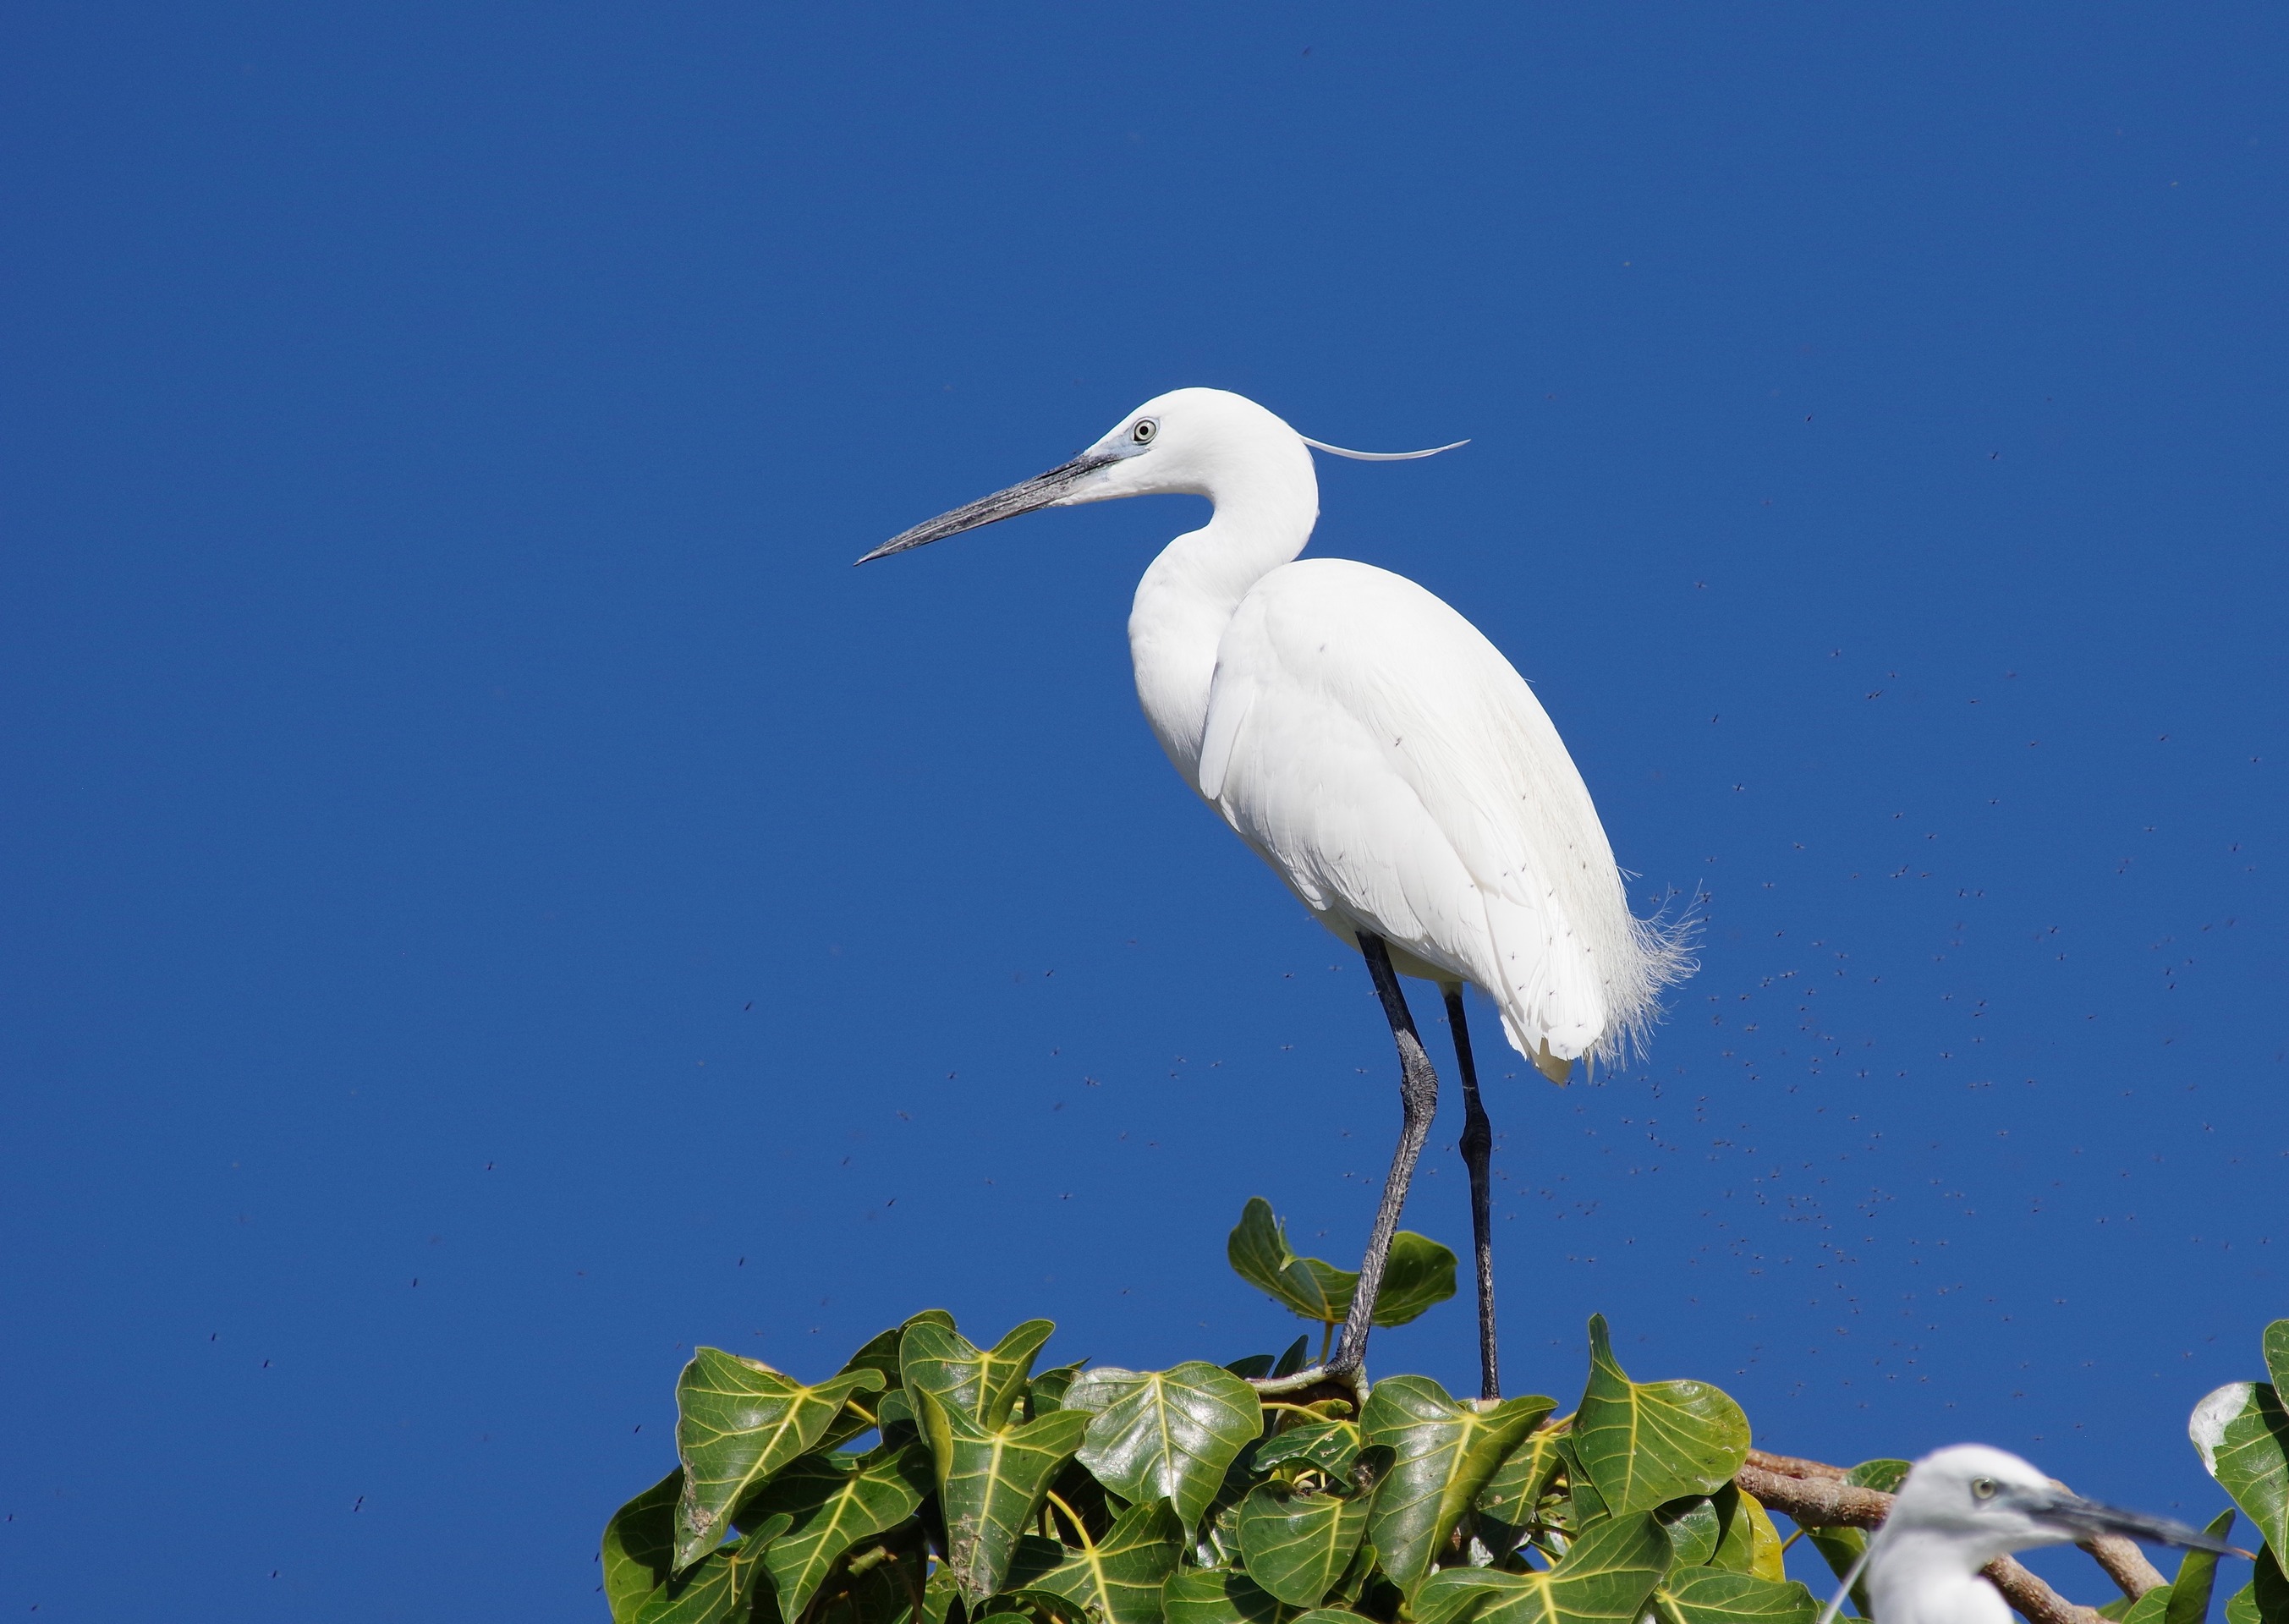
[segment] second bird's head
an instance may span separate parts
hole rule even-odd
[[[1156,396],[1128,414],[1109,433],[1070,460],[1038,476],[941,514],[897,536],[857,561],[860,564],[1041,508],[1154,494],[1218,496],[1241,480],[1295,488],[1313,502],[1316,488],[1307,442],[1276,415],[1243,396],[1212,388],[1187,387]]]

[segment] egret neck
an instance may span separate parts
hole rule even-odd
[[[1220,642],[1242,597],[1263,576],[1296,558],[1308,541],[1318,515],[1318,490],[1310,451],[1286,424],[1264,411],[1260,425],[1202,469],[1197,493],[1209,498],[1215,510],[1208,525],[1175,537],[1147,569],[1135,594],[1128,628],[1139,701],[1152,731],[1184,782],[1197,792],[1200,746]]]

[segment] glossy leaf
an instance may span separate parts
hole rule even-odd
[[[1878,1458],[1863,1461],[1854,1467],[1846,1475],[1846,1481],[1853,1485],[1872,1489],[1886,1493],[1896,1493],[1913,1466],[1911,1461],[1890,1458]]]
[[[762,1570],[761,1558],[774,1537],[788,1524],[783,1513],[758,1527],[753,1534],[714,1548],[697,1564],[658,1590],[634,1616],[634,1624],[714,1624],[738,1617],[748,1609]]]
[[[1350,1566],[1367,1526],[1370,1497],[1361,1493],[1295,1493],[1280,1484],[1270,1483],[1255,1488],[1240,1505],[1236,1530],[1247,1575],[1274,1598],[1296,1607],[1312,1607],[1323,1599]]]
[[[999,1591],[1018,1542],[1035,1516],[1057,1470],[1077,1450],[1091,1418],[1084,1413],[1061,1409],[1026,1421],[988,1429],[963,1412],[947,1407],[928,1387],[916,1384],[912,1364],[908,1365],[909,1397],[931,1451],[945,1529],[947,1564],[963,1595],[975,1604]]]
[[[1368,1624],[1361,1615],[1345,1609],[1329,1607],[1314,1609],[1301,1614],[1294,1620],[1294,1624]]]
[[[658,1484],[622,1506],[609,1522],[602,1539],[601,1555],[603,1585],[613,1624],[626,1624],[670,1576],[674,1540],[674,1509],[682,1491],[682,1473],[680,1466]]]
[[[1359,1426],[1348,1421],[1336,1421],[1294,1426],[1258,1445],[1253,1462],[1257,1471],[1268,1471],[1282,1467],[1308,1467],[1336,1480],[1345,1479],[1363,1442]]]
[[[1610,1515],[1648,1510],[1685,1495],[1713,1493],[1732,1478],[1748,1455],[1750,1428],[1738,1405],[1715,1386],[1687,1379],[1639,1384],[1630,1381],[1613,1357],[1605,1320],[1599,1315],[1590,1321],[1591,1367],[1589,1381],[1574,1421],[1573,1451]]]
[[[1205,1362],[1188,1362],[1166,1372],[1140,1373],[1105,1367],[1078,1377],[1064,1397],[1067,1410],[1091,1413],[1080,1460],[1108,1489],[1134,1502],[1167,1499],[1188,1533],[1208,1508],[1232,1461],[1262,1431],[1262,1405],[1255,1390],[1245,1380]]]
[[[1867,1547],[1867,1534],[1860,1529],[1846,1527],[1822,1529],[1806,1528],[1804,1533],[1826,1563],[1840,1584],[1856,1565]],[[1872,1612],[1866,1588],[1866,1576],[1864,1570],[1852,1586],[1850,1598],[1861,1619],[1870,1618]]]
[[[1671,1543],[1673,1569],[1688,1569],[1710,1564],[1721,1541],[1724,1527],[1716,1506],[1709,1497],[1694,1497],[1668,1503],[1655,1513]]]
[[[928,1391],[947,1411],[962,1414],[990,1432],[1006,1421],[1023,1389],[1034,1357],[1055,1329],[1052,1322],[1037,1318],[1015,1326],[991,1349],[979,1349],[947,1324],[927,1320],[908,1325],[899,1348],[904,1387]]]
[[[1533,1522],[1537,1506],[1550,1492],[1564,1463],[1563,1432],[1547,1426],[1529,1433],[1504,1459],[1479,1495],[1477,1505],[1484,1537],[1490,1547],[1501,1540],[1505,1550],[1515,1547]]]
[[[1162,1586],[1177,1564],[1184,1532],[1166,1501],[1132,1506],[1117,1519],[1103,1539],[1080,1548],[1068,1548],[1055,1569],[1025,1581],[1025,1592],[1057,1597],[1103,1624],[1160,1624]]]
[[[1553,1400],[1537,1396],[1507,1399],[1487,1412],[1456,1401],[1428,1376],[1397,1376],[1373,1384],[1360,1419],[1360,1437],[1367,1446],[1388,1446],[1394,1460],[1376,1501],[1368,1532],[1388,1578],[1410,1596],[1427,1575],[1439,1549],[1507,1456],[1554,1407]]]
[[[1668,1569],[1671,1553],[1668,1538],[1650,1513],[1619,1516],[1583,1532],[1554,1569],[1518,1574],[1490,1568],[1455,1567],[1432,1574],[1418,1589],[1412,1611],[1416,1624],[1635,1624]]]
[[[2165,1624],[2204,1624],[2208,1613],[2218,1559],[2216,1553],[2189,1549],[2185,1552],[2170,1587],[2171,1596],[2163,1615]],[[2223,1537],[2235,1521],[2236,1512],[2229,1509],[2210,1523],[2206,1531],[2213,1536]]]
[[[1077,1364],[1059,1366],[1030,1378],[1025,1386],[1029,1415],[1035,1416],[1065,1407],[1065,1397],[1081,1368]]]
[[[2273,1385],[2244,1381],[2227,1384],[2206,1396],[2192,1413],[2188,1429],[2207,1470],[2228,1493],[2277,1555],[2289,1550],[2289,1421]]]
[[[1735,1484],[1719,1492],[1712,1500],[1724,1527],[1723,1537],[1709,1565],[1745,1573],[1775,1582],[1786,1579],[1783,1541],[1761,1502]]]
[[[2230,1597],[2224,1611],[2229,1624],[2289,1624],[2289,1582],[2270,1550],[2259,1551],[2252,1581]]]
[[[703,1556],[723,1537],[730,1515],[742,1499],[781,1469],[818,1445],[852,1394],[882,1390],[885,1380],[878,1370],[855,1370],[812,1388],[755,1361],[702,1347],[685,1368],[678,1384],[678,1446],[686,1477],[676,1513],[674,1565],[681,1570]]]
[[[2261,1349],[2272,1385],[2279,1391],[2289,1391],[2289,1318],[2270,1322],[2261,1335]]]
[[[2162,1624],[2171,1599],[2171,1586],[2165,1584],[2139,1596],[2122,1616],[2124,1624]]]
[[[913,1516],[933,1486],[929,1452],[916,1441],[883,1445],[861,1457],[809,1454],[783,1471],[755,1498],[754,1516],[787,1512],[794,1524],[769,1550],[764,1560],[783,1617],[797,1619],[832,1572],[836,1562],[857,1542],[884,1533]]]
[[[1162,1602],[1165,1624],[1293,1624],[1299,1610],[1283,1604],[1239,1571],[1225,1569],[1181,1569],[1170,1575],[1162,1587]]]
[[[1227,1258],[1234,1271],[1300,1317],[1326,1325],[1339,1325],[1347,1315],[1359,1278],[1357,1272],[1340,1269],[1318,1259],[1295,1255],[1268,1202],[1251,1197],[1228,1240]],[[1404,1325],[1456,1294],[1456,1256],[1448,1248],[1420,1234],[1401,1230],[1392,1237],[1372,1323],[1380,1328]]]
[[[1759,1578],[1745,1573],[1705,1567],[1673,1572],[1655,1593],[1656,1609],[1672,1624],[1814,1624],[1822,1602],[1799,1582]]]

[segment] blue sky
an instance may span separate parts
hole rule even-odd
[[[1175,779],[1136,712],[1122,628],[1134,577],[1200,506],[1176,498],[1039,515],[858,572],[849,561],[911,522],[1057,462],[1167,387],[1233,387],[1339,444],[1473,443],[1417,466],[1324,466],[1318,551],[1402,570],[1456,604],[1533,680],[1596,795],[1639,900],[1704,891],[1705,948],[1642,1068],[1565,1091],[1492,1067],[1509,1381],[1571,1399],[1593,1310],[1635,1373],[1719,1381],[1775,1447],[1847,1461],[1977,1437],[2028,1453],[2087,1493],[2204,1516],[2221,1503],[2182,1438],[2192,1402],[2257,1365],[2255,1331],[2289,1309],[2289,1096],[2283,1010],[2285,31],[2267,8],[1201,6],[18,8],[0,27],[5,196],[4,905],[0,1608],[68,1620],[595,1616],[594,1533],[670,1461],[674,1373],[696,1341],[817,1375],[883,1324],[937,1303],[986,1336],[1035,1313],[1060,1323],[1052,1353],[1139,1365],[1275,1349],[1293,1332],[1221,1262],[1244,1198],[1269,1197],[1304,1247],[1352,1261],[1396,1122],[1393,1063],[1363,974]],[[1472,1382],[1471,1315],[1460,1302],[1376,1341],[1375,1364]],[[1452,1114],[1435,1135],[1408,1223],[1460,1246],[1469,1231]]]

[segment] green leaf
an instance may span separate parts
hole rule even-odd
[[[838,1582],[821,1591],[802,1624],[906,1624],[914,1612],[916,1596],[927,1556],[921,1548],[895,1552],[877,1547],[853,1558]],[[760,1624],[776,1624],[776,1620],[762,1619]],[[868,1560],[879,1551],[881,1559]]]
[[[680,1466],[658,1484],[622,1506],[609,1522],[602,1539],[601,1556],[603,1583],[614,1624],[628,1624],[644,1604],[670,1578],[674,1536],[674,1508],[682,1491],[682,1473]]]
[[[2189,1549],[2185,1552],[2170,1588],[2171,1596],[2164,1614],[2164,1624],[2205,1624],[2211,1599],[2218,1558],[2216,1553]],[[2221,1539],[2232,1524],[2237,1513],[2229,1508],[2208,1525],[2207,1532]]]
[[[1107,1488],[1133,1502],[1168,1499],[1188,1534],[1210,1505],[1229,1466],[1262,1429],[1262,1406],[1256,1391],[1246,1381],[1214,1365],[1194,1361],[1165,1372],[1140,1373],[1105,1367],[1081,1374],[1065,1395],[1068,1410],[1091,1413],[1080,1460]]]
[[[2289,1421],[2273,1385],[2244,1381],[2227,1384],[2206,1396],[2193,1411],[2188,1429],[2205,1468],[2250,1519],[2276,1555],[2289,1550]]]
[[[1065,1397],[1081,1368],[1077,1364],[1059,1366],[1030,1378],[1025,1388],[1029,1417],[1065,1407]]]
[[[1301,1494],[1277,1482],[1259,1485],[1241,1502],[1237,1517],[1239,1544],[1248,1577],[1274,1598],[1296,1607],[1312,1607],[1322,1599],[1349,1568],[1367,1525],[1370,1497],[1364,1494],[1327,1493]]]
[[[747,1493],[819,1442],[852,1394],[881,1390],[885,1380],[878,1370],[857,1370],[811,1388],[759,1363],[712,1348],[700,1348],[678,1380],[678,1448],[686,1476],[677,1509],[674,1565],[679,1570],[696,1561],[722,1539],[730,1514]]]
[[[1672,1571],[1710,1565],[1725,1532],[1719,1512],[1710,1497],[1692,1497],[1668,1503],[1655,1511],[1656,1520],[1662,1524],[1672,1547]]]
[[[913,1516],[932,1486],[930,1456],[919,1443],[885,1444],[863,1456],[813,1454],[803,1457],[776,1477],[754,1501],[754,1516],[787,1512],[794,1526],[770,1548],[764,1559],[783,1618],[797,1620],[842,1556],[859,1541],[885,1532]]]
[[[2270,1550],[2260,1550],[2252,1581],[2229,1599],[2225,1611],[2229,1624],[2289,1624],[2289,1582]]]
[[[1668,1567],[1671,1550],[1666,1535],[1650,1513],[1619,1516],[1583,1533],[1558,1564],[1547,1572],[1516,1573],[1488,1568],[1456,1567],[1435,1572],[1421,1586],[1412,1608],[1416,1624],[1635,1624]]]
[[[1284,1605],[1240,1572],[1227,1569],[1181,1569],[1170,1574],[1161,1590],[1165,1624],[1294,1624],[1298,1610]]]
[[[1534,1520],[1536,1509],[1551,1490],[1565,1460],[1561,1430],[1545,1427],[1533,1431],[1506,1456],[1479,1496],[1477,1504],[1483,1536],[1490,1548],[1502,1540],[1503,1551],[1516,1547]]]
[[[1710,1565],[1774,1581],[1786,1579],[1783,1542],[1761,1502],[1735,1484],[1719,1492],[1713,1501],[1725,1532]]]
[[[1055,1329],[1051,1321],[1036,1319],[1015,1326],[991,1350],[980,1350],[948,1325],[928,1321],[909,1325],[900,1344],[900,1365],[905,1387],[929,1391],[945,1408],[965,1415],[989,1431],[999,1428],[1007,1418],[1024,1388],[1033,1357]]]
[[[777,1535],[788,1524],[783,1514],[768,1521],[746,1538],[715,1548],[688,1572],[660,1588],[634,1616],[634,1624],[718,1624],[744,1612],[750,1604],[762,1567],[761,1556]]]
[[[2272,1383],[2277,1390],[2289,1389],[2289,1318],[2271,1322],[2261,1337],[2263,1355]]]
[[[1741,1408],[1719,1389],[1691,1379],[1639,1384],[1631,1381],[1614,1359],[1603,1316],[1590,1319],[1592,1369],[1574,1422],[1574,1453],[1611,1515],[1648,1510],[1683,1495],[1712,1493],[1731,1479],[1747,1458],[1750,1429]]]
[[[1860,1529],[1838,1526],[1826,1529],[1805,1528],[1806,1538],[1814,1545],[1840,1583],[1852,1572],[1867,1548],[1867,1534]],[[1873,1617],[1866,1588],[1865,1571],[1851,1587],[1850,1599],[1862,1620]]]
[[[1554,1409],[1554,1400],[1536,1396],[1511,1398],[1485,1412],[1456,1401],[1428,1376],[1396,1376],[1373,1384],[1360,1420],[1362,1443],[1392,1449],[1394,1463],[1375,1502],[1368,1534],[1388,1578],[1410,1596],[1430,1572],[1436,1553],[1510,1453]]]
[[[1303,1613],[1295,1620],[1293,1624],[1369,1624],[1361,1615],[1342,1608],[1317,1608]]]
[[[1227,1363],[1223,1368],[1233,1375],[1245,1379],[1258,1379],[1268,1375],[1274,1366],[1274,1357],[1267,1353],[1248,1356]]]
[[[1260,1197],[1248,1199],[1240,1222],[1228,1238],[1227,1260],[1236,1273],[1300,1317],[1325,1325],[1339,1325],[1347,1315],[1359,1278],[1356,1271],[1342,1270],[1318,1259],[1296,1257],[1269,1204]],[[1444,1246],[1412,1231],[1400,1231],[1392,1238],[1373,1318],[1375,1326],[1388,1327],[1406,1324],[1455,1294],[1456,1255]]]
[[[1847,1472],[1846,1481],[1853,1485],[1872,1489],[1886,1493],[1896,1493],[1911,1469],[1911,1461],[1890,1458],[1878,1458],[1861,1462]]]
[[[1102,1624],[1160,1624],[1162,1585],[1176,1567],[1184,1532],[1165,1501],[1129,1507],[1095,1545],[1067,1550],[1054,1570],[1025,1581],[1025,1593],[1056,1596]]]
[[[2123,1616],[2123,1624],[2162,1624],[2171,1599],[2171,1586],[2165,1584],[2139,1596]]]
[[[1814,1624],[1822,1604],[1799,1582],[1763,1579],[1739,1572],[1703,1567],[1673,1572],[1656,1593],[1656,1605],[1675,1624]]]
[[[1337,1421],[1296,1425],[1260,1443],[1252,1461],[1256,1471],[1268,1471],[1281,1466],[1306,1467],[1338,1480],[1345,1479],[1363,1442],[1359,1426],[1349,1421]]]
[[[1581,1463],[1578,1452],[1579,1439],[1570,1429],[1557,1439],[1563,1463],[1562,1469],[1567,1484],[1567,1518],[1570,1527],[1577,1532],[1598,1522],[1605,1521],[1612,1513]]]
[[[987,1429],[963,1412],[947,1407],[928,1386],[919,1385],[908,1364],[909,1397],[932,1453],[947,1537],[946,1561],[961,1592],[974,1604],[1000,1591],[1020,1537],[1039,1510],[1058,1468],[1077,1451],[1091,1418],[1082,1412],[1059,1409],[1026,1422]]]

